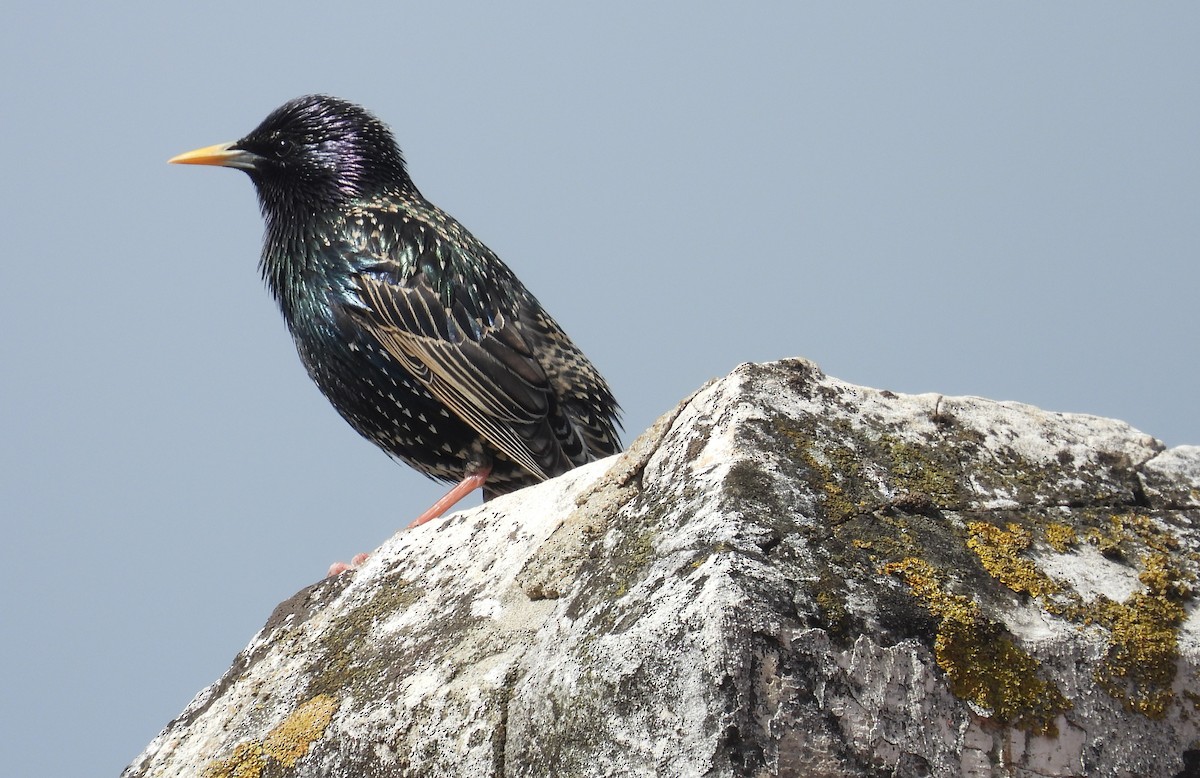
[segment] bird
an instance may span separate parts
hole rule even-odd
[[[317,93],[285,102],[240,140],[196,149],[171,158],[170,163],[221,166],[245,171],[255,187],[265,227],[259,267],[310,378],[353,429],[395,459],[436,480],[455,483],[447,494],[407,526],[414,527],[439,517],[469,493],[481,488],[485,500],[534,484],[620,451],[620,407],[605,379],[507,265],[459,222],[426,199],[412,182],[404,157],[389,127],[358,104]],[[330,576],[356,567],[366,555],[359,555],[350,565],[334,564]]]

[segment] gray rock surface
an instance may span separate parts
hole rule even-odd
[[[620,456],[393,537],[359,571],[315,584],[281,605],[221,679],[200,693],[125,771],[124,776],[1147,776],[1200,775],[1200,633],[1194,593],[1200,569],[1200,447],[1171,449],[1121,422],[977,398],[894,394],[831,380],[806,361],[743,366],[684,401]]]

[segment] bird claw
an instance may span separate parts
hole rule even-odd
[[[335,562],[329,567],[326,578],[334,577],[348,571],[354,571],[360,568],[366,561],[369,557],[369,553],[360,553],[351,558],[350,563],[340,562]]]

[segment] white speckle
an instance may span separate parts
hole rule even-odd
[[[492,598],[485,598],[474,601],[471,606],[471,615],[475,617],[497,618],[503,614],[503,607],[499,600]]]

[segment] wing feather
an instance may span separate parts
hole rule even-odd
[[[617,406],[602,378],[514,275],[493,253],[451,218],[426,203],[420,209],[367,209],[354,214],[364,230],[353,244],[330,248],[342,256],[355,255],[356,272],[345,310],[436,399],[495,448],[539,480],[620,449],[613,426]]]
[[[556,453],[541,443],[551,401],[551,390],[545,374],[518,333],[506,326],[484,329],[479,341],[462,336],[461,329],[455,325],[456,338],[451,336],[448,325],[451,315],[428,284],[418,277],[416,283],[400,286],[366,276],[361,278],[361,295],[367,304],[366,325],[382,346],[420,381],[431,394],[482,435],[489,442],[536,477],[544,480],[556,468]]]

